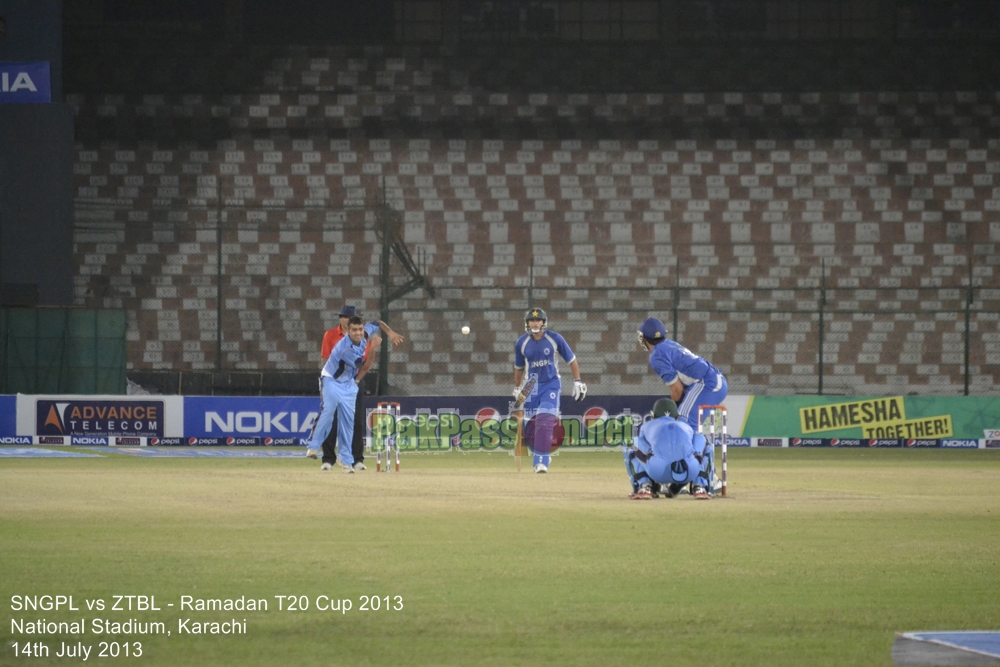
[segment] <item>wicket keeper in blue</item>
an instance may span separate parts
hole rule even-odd
[[[642,425],[634,446],[624,450],[626,468],[632,484],[632,493],[629,498],[635,500],[653,499],[659,493],[671,498],[680,493],[684,486],[691,484],[690,494],[696,499],[710,499],[711,480],[714,472],[714,449],[701,434],[695,433],[685,421],[679,420],[676,402],[668,399],[660,399],[654,404],[653,419]]]
[[[728,393],[728,384],[722,372],[707,361],[675,341],[668,339],[664,324],[657,318],[647,318],[641,325],[638,332],[640,345],[650,353],[649,362],[651,367],[670,389],[670,399],[677,403],[680,418],[686,421],[695,432],[698,427],[698,408],[702,405],[721,405]]]
[[[379,324],[373,323],[366,326],[358,315],[349,317],[347,324],[347,334],[334,347],[321,372],[320,382],[321,394],[321,411],[306,445],[308,453],[313,459],[332,429],[337,428],[337,457],[344,473],[354,473],[354,461],[351,444],[354,429],[355,403],[359,387],[360,378],[371,365],[370,360],[365,363],[365,352],[369,345],[376,351],[382,340],[377,334]],[[324,463],[324,470],[329,469],[330,463]]]
[[[588,388],[581,379],[579,366],[574,354],[561,334],[546,329],[547,315],[542,308],[531,308],[525,314],[525,333],[515,342],[514,379],[514,399],[519,401],[523,381],[531,375],[538,377],[523,405],[522,419],[533,420],[533,428],[525,427],[526,438],[533,453],[533,464],[535,473],[546,473],[551,463],[552,437],[560,412],[561,379],[558,370],[557,353],[569,365],[574,378],[573,398],[578,401],[584,400]]]

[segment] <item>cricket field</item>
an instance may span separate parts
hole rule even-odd
[[[632,502],[620,452],[565,452],[554,459],[551,474],[516,473],[512,457],[502,453],[404,454],[401,474],[358,473],[320,472],[318,462],[304,459],[142,458],[113,452],[86,459],[0,459],[0,598],[3,605],[0,665],[78,664],[89,646],[89,661],[154,666],[468,665],[723,666],[888,666],[895,631],[1000,629],[1000,450],[729,450],[730,497],[697,502],[689,497]]]

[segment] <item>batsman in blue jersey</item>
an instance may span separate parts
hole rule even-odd
[[[728,394],[728,384],[723,374],[704,358],[700,357],[677,342],[667,338],[665,326],[658,318],[647,318],[641,325],[638,332],[640,345],[650,353],[649,362],[651,367],[670,389],[670,397],[678,406],[680,418],[688,423],[694,431],[698,429],[698,408],[702,405],[720,405]]]
[[[354,427],[355,404],[360,378],[371,365],[373,354],[366,362],[364,354],[369,344],[376,350],[382,341],[377,334],[378,323],[365,325],[359,316],[349,317],[346,334],[334,347],[321,372],[320,382],[321,394],[321,411],[307,443],[307,451],[313,459],[334,426],[337,428],[337,456],[344,473],[354,473],[354,460],[351,446]],[[323,469],[327,470],[331,464],[324,463]]]
[[[710,499],[711,482],[714,470],[714,449],[701,434],[695,433],[685,421],[679,420],[676,402],[668,399],[660,399],[654,404],[653,419],[642,425],[634,447],[625,449],[625,463],[632,485],[633,492],[629,497],[634,500],[652,499],[660,492],[669,499],[679,494],[683,487],[690,484],[690,493],[696,499]]]
[[[525,313],[525,332],[515,343],[514,381],[515,385],[514,395],[515,401],[520,400],[523,382],[533,375],[536,379],[523,405],[523,419],[534,419],[534,427],[528,431],[531,448],[534,454],[533,461],[535,473],[547,473],[551,460],[552,434],[559,416],[562,384],[558,370],[557,353],[570,366],[574,379],[573,398],[580,402],[587,394],[587,385],[581,381],[579,366],[574,354],[561,334],[546,329],[547,317],[545,311],[539,308],[532,308]]]

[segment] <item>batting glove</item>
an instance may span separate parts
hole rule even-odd
[[[512,392],[513,396],[514,399],[517,400],[521,398],[521,395],[522,391],[521,387],[515,387]]]
[[[574,383],[572,395],[575,401],[582,401],[586,397],[587,391],[587,386],[582,380],[576,379]]]

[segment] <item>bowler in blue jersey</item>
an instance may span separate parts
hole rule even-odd
[[[687,422],[696,432],[698,425],[698,408],[702,405],[720,405],[728,395],[728,385],[723,373],[706,360],[675,341],[668,339],[664,324],[657,318],[647,318],[641,325],[638,332],[640,345],[650,353],[649,362],[653,370],[670,389],[670,398],[678,405],[679,419]]]
[[[360,380],[370,367],[373,355],[366,361],[364,357],[369,344],[376,350],[382,339],[377,334],[378,324],[365,325],[359,316],[355,315],[348,319],[347,334],[333,348],[322,370],[320,379],[321,399],[320,413],[313,427],[310,437],[306,443],[308,456],[314,458],[332,429],[337,427],[337,455],[344,473],[354,473],[354,460],[351,446],[354,426],[355,404]],[[324,462],[322,470],[332,469],[332,463]]]

